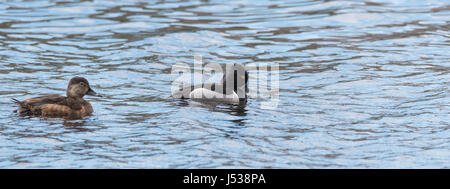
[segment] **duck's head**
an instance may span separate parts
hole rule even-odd
[[[225,93],[228,94],[232,93],[234,91],[239,97],[240,98],[247,98],[246,94],[248,91],[248,87],[247,85],[249,76],[248,71],[246,71],[244,66],[241,64],[234,64],[226,67],[226,71],[222,79],[222,82],[225,88]]]
[[[78,98],[83,98],[84,95],[88,95],[101,97],[101,95],[97,94],[95,91],[90,88],[89,82],[85,78],[81,77],[73,77],[69,82],[68,87],[66,93],[67,97]]]

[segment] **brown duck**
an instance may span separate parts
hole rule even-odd
[[[93,109],[90,103],[83,99],[83,95],[101,96],[94,91],[90,88],[89,83],[85,78],[81,77],[73,77],[69,82],[66,93],[67,97],[54,94],[48,95],[32,98],[22,101],[13,98],[12,100],[20,105],[19,110],[19,114],[22,116],[31,116],[54,117],[66,117],[77,118],[93,114]]]

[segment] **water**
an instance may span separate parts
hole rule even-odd
[[[450,1],[433,0],[359,1],[273,1],[261,0],[239,1],[128,1],[120,2],[112,1],[9,1],[0,3],[0,168],[450,168],[450,104],[449,87]],[[187,63],[192,65],[196,54],[203,56],[204,63],[213,62],[223,65],[234,63],[252,64],[280,64],[280,100],[277,109],[261,109],[258,98],[251,98],[244,108],[220,105],[210,106],[174,100],[171,96],[171,67],[177,63]],[[16,107],[9,98],[24,99],[49,93],[64,94],[69,79],[76,75],[88,78],[94,90],[104,95],[103,98],[87,97],[95,110],[94,115],[80,120],[21,118],[12,112]]]

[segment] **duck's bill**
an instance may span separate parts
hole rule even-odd
[[[93,90],[90,88],[89,88],[88,92],[85,94],[87,95],[100,97],[104,97],[103,96],[97,93]]]

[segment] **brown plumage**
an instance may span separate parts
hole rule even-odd
[[[101,96],[91,89],[88,82],[85,78],[79,77],[73,77],[69,82],[66,93],[67,97],[54,94],[48,95],[32,98],[22,101],[13,98],[12,100],[18,104],[19,104],[19,114],[22,116],[31,116],[54,117],[66,117],[77,118],[93,114],[93,109],[90,103],[83,99],[83,95]]]

